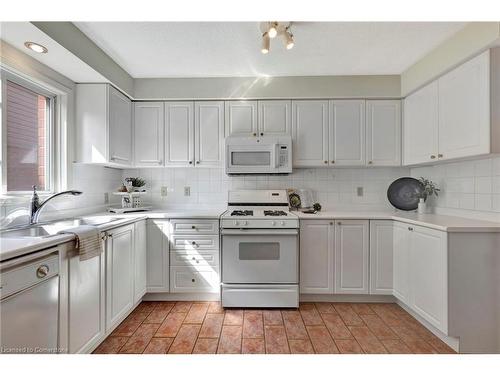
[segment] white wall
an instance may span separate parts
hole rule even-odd
[[[417,178],[422,176],[431,179],[437,183],[442,190],[438,198],[431,199],[430,204],[435,208],[435,213],[472,217],[480,219],[500,221],[500,156],[493,156],[480,160],[456,162],[433,166],[412,168],[410,175]]]
[[[395,178],[409,175],[409,168],[389,168],[329,169],[295,169],[293,174],[285,176],[227,176],[222,169],[172,168],[146,168],[123,171],[123,177],[143,177],[147,183],[146,188],[149,192],[144,201],[151,202],[155,207],[168,208],[224,208],[227,203],[227,190],[250,189],[269,189],[308,188],[313,190],[316,195],[315,199],[321,203],[324,209],[347,210],[386,210],[392,208],[388,202],[386,196],[387,187]],[[160,190],[162,186],[169,187],[168,197],[161,197]],[[356,189],[359,185],[364,188],[364,196],[360,197],[356,196]],[[189,197],[184,196],[184,186],[190,186],[191,193]]]

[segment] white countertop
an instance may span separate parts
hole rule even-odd
[[[344,212],[328,211],[322,211],[315,214],[309,214],[293,211],[301,219],[325,219],[329,220],[342,219],[389,220],[393,220],[414,225],[418,225],[438,230],[449,232],[500,232],[500,222],[494,222],[451,216],[432,214],[419,214],[411,212],[407,213],[403,212],[394,212],[388,211],[384,212],[364,211],[357,212],[353,211]]]
[[[178,219],[182,218],[199,219],[217,219],[226,210],[190,210],[178,211],[152,210],[150,211],[136,212],[119,214],[104,212],[82,216],[85,217],[107,217],[120,218],[120,220],[110,222],[98,226],[99,230],[104,231],[120,226],[148,218],[155,219]],[[0,236],[0,261],[4,261],[19,256],[27,254],[60,244],[74,240],[74,236],[70,234],[62,234],[44,237],[4,238]]]

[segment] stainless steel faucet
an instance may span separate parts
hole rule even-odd
[[[46,204],[48,202],[54,198],[63,195],[70,194],[75,196],[84,193],[76,190],[69,190],[54,194],[50,196],[41,203],[36,190],[36,185],[33,185],[33,194],[31,199],[30,208],[30,224],[37,224],[42,209]]]

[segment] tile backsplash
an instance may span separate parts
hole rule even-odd
[[[261,176],[227,176],[222,169],[182,168],[145,168],[124,170],[123,177],[140,177],[146,180],[148,193],[144,200],[152,203],[154,207],[182,208],[199,208],[226,207],[228,190],[251,189],[270,189],[307,188],[313,190],[315,200],[322,204],[324,209],[348,210],[384,210],[392,208],[387,200],[386,195],[387,188],[394,179],[409,175],[409,168],[369,168],[347,169],[294,169],[292,174],[284,176],[269,175]],[[161,192],[162,187],[167,188],[167,195],[162,197]],[[189,187],[190,195],[186,196],[184,191],[185,187]],[[362,196],[358,196],[358,187],[363,188]]]
[[[493,156],[484,159],[449,163],[431,166],[411,168],[411,176],[418,177],[423,176],[432,180],[438,184],[442,191],[437,198],[433,197],[430,202],[435,208],[436,213],[450,214],[494,220],[500,220],[500,156]]]

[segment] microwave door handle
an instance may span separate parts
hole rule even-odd
[[[275,169],[278,169],[279,167],[279,144],[275,144],[274,151],[275,165]]]

